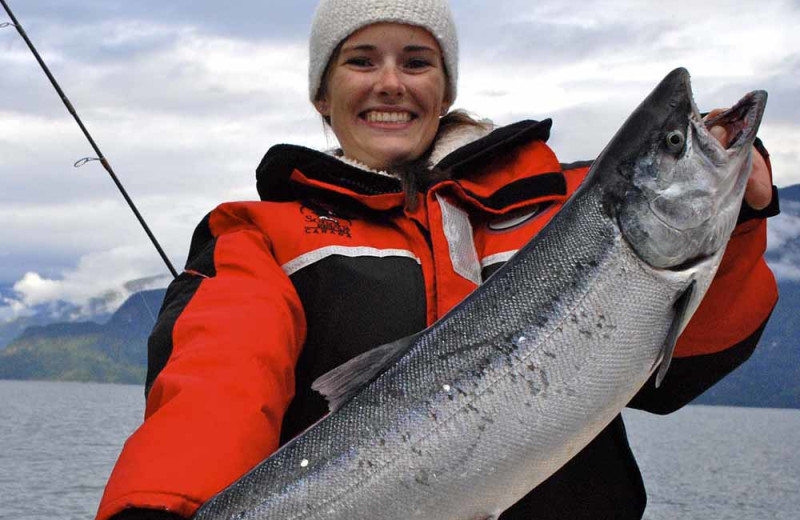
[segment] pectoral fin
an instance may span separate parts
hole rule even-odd
[[[418,335],[412,335],[388,344],[377,347],[350,360],[319,377],[312,383],[311,388],[327,399],[330,412],[336,411],[367,385],[381,374],[412,347]]]
[[[692,297],[695,291],[696,282],[692,281],[688,287],[680,296],[673,305],[675,312],[660,358],[660,364],[655,384],[657,389],[660,387],[665,377],[670,365],[679,336],[683,327]]]

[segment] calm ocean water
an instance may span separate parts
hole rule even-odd
[[[756,520],[800,518],[800,410],[786,410],[691,406],[669,416],[659,417],[633,411],[625,412],[631,442],[643,473],[649,497],[646,519]],[[0,519],[35,520],[80,520],[93,518],[107,477],[126,437],[139,425],[143,412],[143,392],[141,387],[91,384],[0,381]]]

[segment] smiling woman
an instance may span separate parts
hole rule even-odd
[[[523,121],[501,128],[448,111],[457,96],[458,48],[455,27],[447,0],[321,0],[315,14],[310,37],[309,98],[338,138],[340,147],[327,153],[284,143],[270,148],[257,170],[260,201],[226,203],[211,211],[196,228],[185,270],[171,286],[149,343],[146,420],[124,445],[98,511],[98,520],[178,519],[191,517],[203,503],[326,415],[327,404],[311,385],[327,372],[364,353],[380,358],[388,349],[375,349],[428,328],[459,304],[545,227],[583,183],[591,162],[562,164],[547,144],[552,121]],[[651,378],[629,405],[662,414],[684,406],[747,358],[754,348],[777,297],[773,278],[763,259],[766,219],[775,207],[763,211],[745,204],[709,294],[678,340],[669,375],[658,389]],[[470,518],[641,519],[646,501],[643,481],[628,444],[622,417],[617,415],[590,444],[534,489],[503,480],[515,492],[481,499],[480,489],[458,490],[469,497]],[[389,502],[348,513],[330,504],[307,503],[291,518],[409,518],[416,505]],[[769,180],[767,153],[759,144],[752,175]],[[660,140],[674,157],[690,154],[689,139]],[[428,470],[407,484],[426,494],[438,474]],[[320,463],[304,458],[293,471],[309,471]],[[460,382],[448,381],[441,390],[455,398]],[[559,271],[558,259],[553,259],[552,272],[539,273],[544,279]],[[370,460],[363,474],[380,479]],[[530,386],[532,396],[548,386],[546,377],[542,387]],[[258,507],[240,517],[259,518]]]
[[[352,34],[333,55],[314,102],[315,107],[329,122],[341,145],[344,157],[358,161],[372,169],[388,170],[393,166],[416,160],[428,150],[439,128],[439,118],[446,113],[451,103],[447,77],[440,48],[434,37],[423,28],[407,25],[381,23],[371,25]]]

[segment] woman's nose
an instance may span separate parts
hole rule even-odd
[[[379,94],[391,97],[402,97],[405,92],[405,87],[399,70],[393,66],[387,66],[380,71],[380,75],[376,84],[376,88]]]

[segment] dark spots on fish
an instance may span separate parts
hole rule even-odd
[[[543,351],[543,354],[548,357],[555,360],[556,356],[554,353],[548,351]]]
[[[510,334],[503,336],[502,341],[495,345],[495,347],[500,353],[508,355],[514,351],[515,345],[515,341],[517,338],[516,334]]]
[[[480,410],[477,408],[471,403],[467,403],[466,407],[471,411],[475,412],[476,413],[480,413]]]
[[[484,432],[486,429],[486,425],[484,424],[479,424],[477,427],[480,432]]]
[[[379,445],[383,447],[384,446],[386,445],[386,442],[384,438],[382,437],[380,438],[379,439]]]
[[[585,329],[579,329],[579,333],[585,337],[590,338],[591,338],[593,334],[591,330]]]
[[[415,481],[421,485],[426,486],[430,486],[430,474],[428,470],[424,469],[420,469],[420,470],[415,476]]]
[[[597,319],[596,328],[601,329],[603,329],[605,325],[606,319],[605,315],[604,314],[600,314]]]
[[[404,442],[408,442],[410,439],[410,434],[408,433],[405,433],[401,434],[401,440]]]
[[[411,451],[416,455],[418,456],[422,456],[423,454],[422,450],[416,447],[412,447]]]
[[[536,396],[537,395],[541,392],[541,388],[533,381],[528,380],[528,384],[529,388],[532,395]]]
[[[438,417],[436,413],[432,411],[431,410],[430,415],[434,422],[438,422]]]
[[[535,371],[537,367],[536,368],[535,364],[531,362],[526,365],[526,368],[530,371]]]

